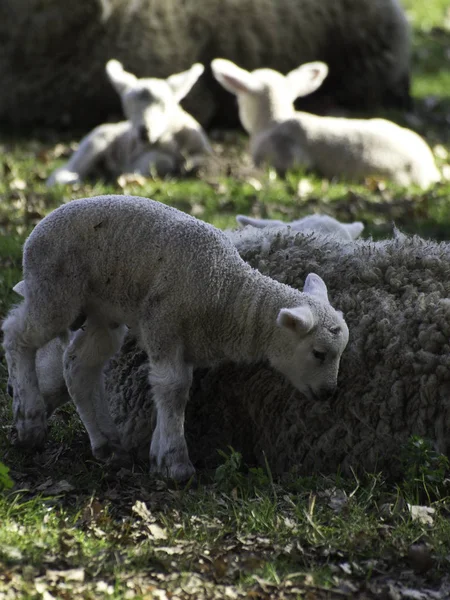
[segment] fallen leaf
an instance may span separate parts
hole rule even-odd
[[[431,507],[415,505],[408,504],[407,505],[411,515],[411,518],[420,522],[424,524],[432,525],[434,522],[433,516],[431,516],[435,514],[435,509]]]

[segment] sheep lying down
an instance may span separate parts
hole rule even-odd
[[[293,468],[302,473],[336,473],[337,468],[350,475],[350,470],[379,472],[395,477],[401,474],[401,450],[412,434],[431,439],[438,451],[448,454],[450,445],[450,368],[449,364],[450,312],[450,245],[397,234],[394,238],[382,241],[358,240],[352,241],[312,232],[296,232],[291,228],[254,229],[248,227],[231,235],[242,258],[262,273],[290,286],[300,288],[311,270],[325,279],[333,305],[344,312],[351,335],[341,361],[337,392],[319,401],[300,392],[264,361],[242,364],[226,363],[195,371],[187,410],[186,433],[191,458],[196,466],[215,466],[218,460],[217,448],[227,449],[230,444],[250,462],[259,461],[264,466],[263,451],[274,474],[281,474]],[[151,385],[148,379],[148,357],[133,335],[129,333],[122,348],[108,363],[104,374],[109,407],[119,431],[123,447],[145,456],[152,435],[154,410]],[[64,399],[64,378],[45,366],[53,354],[39,351],[39,383],[46,373],[44,396],[53,399],[58,386],[62,388],[60,398]],[[55,340],[50,346],[61,363],[62,349]]]
[[[241,258],[235,246],[223,232],[178,210],[144,198],[121,196],[101,196],[72,202],[56,209],[37,225],[25,243],[23,258],[23,280],[16,289],[24,296],[23,302],[11,310],[3,324],[5,354],[14,395],[13,411],[19,442],[28,447],[38,447],[43,443],[46,433],[47,410],[36,364],[36,353],[56,338],[64,349],[62,362],[64,382],[87,430],[94,455],[104,459],[112,450],[121,454],[123,446],[109,410],[104,391],[103,371],[106,363],[122,347],[127,325],[132,328],[148,356],[148,379],[156,412],[156,425],[150,444],[151,469],[177,480],[186,480],[194,474],[184,436],[184,412],[192,382],[194,367],[206,367],[226,361],[242,363],[266,362],[309,398],[319,402],[335,392],[340,359],[348,340],[348,329],[341,313],[334,310],[328,300],[326,284],[313,272],[306,277],[302,291],[279,282],[254,269]]]
[[[53,172],[47,181],[47,185],[76,183],[97,172],[116,177],[124,173],[134,173],[146,176],[154,173],[162,176],[170,174],[183,174],[188,170],[198,166],[211,150],[207,137],[199,123],[178,104],[189,92],[204,71],[203,65],[196,63],[189,70],[172,75],[166,79],[150,78],[139,78],[123,69],[122,64],[116,60],[110,60],[106,65],[106,74],[120,96],[124,112],[127,120],[116,123],[109,123],[98,126],[85,137],[66,165]]]
[[[403,187],[413,184],[426,188],[441,179],[429,146],[417,133],[384,119],[354,119],[318,116],[305,112],[295,112],[294,99],[310,94],[320,87],[328,74],[328,65],[319,61],[304,64],[285,75],[272,69],[257,69],[250,72],[225,59],[214,59],[211,64],[213,74],[220,84],[228,91],[236,95],[241,123],[250,136],[250,148],[253,160],[257,166],[270,165],[283,175],[289,169],[301,167],[315,169],[327,178],[339,177],[352,180],[361,180],[369,176],[387,177]]]

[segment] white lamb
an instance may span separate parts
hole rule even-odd
[[[207,137],[199,123],[181,107],[179,103],[191,89],[204,70],[203,65],[196,63],[187,71],[172,75],[166,79],[148,78],[139,79],[134,75],[124,70],[120,62],[111,59],[106,66],[106,72],[111,82],[121,97],[124,112],[127,120],[116,123],[109,123],[98,126],[81,141],[78,149],[65,166],[58,169],[48,178],[47,185],[76,183],[98,169],[102,169],[108,174],[116,177],[124,173],[136,173],[146,176],[154,172],[160,176],[182,173],[197,166],[211,150]]]
[[[3,324],[5,353],[14,394],[14,417],[20,443],[33,448],[43,443],[46,432],[46,407],[39,389],[36,371],[36,351],[58,336],[69,340],[64,355],[64,380],[88,432],[94,454],[104,458],[108,451],[120,448],[119,438],[109,414],[103,390],[103,365],[121,346],[126,324],[136,332],[149,357],[149,376],[157,412],[157,425],[151,442],[150,457],[152,469],[177,480],[186,480],[194,474],[184,437],[184,413],[195,366],[209,365],[224,360],[243,362],[266,360],[310,398],[319,398],[335,391],[341,354],[348,342],[348,329],[342,315],[330,306],[324,281],[315,274],[309,274],[301,292],[261,274],[242,260],[233,244],[223,232],[178,210],[144,198],[121,196],[103,196],[74,201],[55,210],[37,225],[24,245],[23,268],[24,280],[17,289],[25,297],[23,302],[11,310]],[[84,326],[68,337],[68,329],[79,327]]]
[[[383,119],[354,119],[319,116],[304,112],[295,112],[293,103],[295,98],[309,94],[320,87],[328,72],[328,66],[322,62],[307,63],[285,75],[271,69],[260,69],[250,72],[240,68],[232,62],[224,59],[214,59],[211,64],[214,76],[224,88],[237,96],[241,124],[249,134],[252,158],[257,166],[269,164],[281,173],[296,166],[316,169],[325,176],[331,178],[337,176],[357,180],[369,176],[389,177],[402,186],[413,184],[425,188],[441,179],[430,149],[423,139],[414,132]]]
[[[345,240],[355,240],[360,236],[364,228],[364,224],[358,221],[350,223],[342,223],[333,217],[326,215],[313,214],[287,223],[280,220],[262,219],[255,218],[242,215],[237,215],[236,219],[239,224],[243,226],[249,225],[256,228],[275,227],[285,227],[289,226],[293,231],[311,231],[334,235]]]

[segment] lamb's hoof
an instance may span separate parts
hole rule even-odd
[[[25,450],[41,450],[44,446],[47,436],[47,423],[46,423],[45,414],[43,419],[39,419],[38,423],[36,418],[28,419],[23,419],[16,422],[15,427],[17,434],[14,440],[14,445]]]
[[[110,456],[107,461],[107,466],[114,470],[118,470],[122,468],[130,467],[133,462],[131,454],[126,451],[121,447],[119,448],[114,448],[113,452]]]
[[[132,463],[131,455],[122,448],[119,444],[108,441],[103,444],[93,449],[92,451],[95,458],[100,461],[106,463],[113,469],[128,466]]]
[[[190,461],[186,463],[184,462],[171,465],[170,466],[164,465],[157,466],[156,461],[151,460],[150,467],[150,473],[154,475],[157,474],[165,478],[170,479],[177,483],[184,484],[188,482],[195,477],[196,472],[195,469]]]
[[[47,179],[46,184],[47,186],[60,185],[66,185],[78,183],[80,182],[79,174],[68,170],[61,170],[54,173]]]

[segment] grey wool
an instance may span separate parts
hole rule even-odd
[[[322,88],[298,108],[314,109],[329,103],[359,110],[379,105],[405,107],[409,105],[410,28],[399,0],[238,0],[187,0],[181,3],[175,0],[86,0],[80,2],[43,2],[39,0],[3,0],[0,4],[0,76],[2,83],[0,102],[0,121],[27,128],[31,124],[51,126],[91,128],[120,113],[119,99],[111,88],[104,73],[104,64],[114,57],[137,76],[164,78],[187,69],[196,62],[207,64],[216,57],[227,58],[250,70],[262,67],[271,67],[285,73],[304,62],[322,60],[330,66],[330,75]],[[236,107],[208,72],[183,105],[204,126],[211,124],[238,123]]]
[[[216,448],[226,449],[229,444],[243,453],[247,461],[264,463],[263,451],[273,472],[278,475],[294,469],[301,473],[334,473],[340,468],[344,473],[382,470],[385,475],[395,477],[401,473],[400,453],[412,434],[430,439],[439,451],[448,454],[450,441],[450,368],[448,358],[450,351],[450,245],[397,234],[393,239],[383,241],[357,240],[350,242],[313,233],[303,234],[287,229],[246,229],[235,233],[235,243],[242,257],[261,272],[294,287],[301,287],[307,273],[312,269],[326,279],[331,303],[344,312],[350,332],[349,342],[342,358],[336,395],[322,402],[307,399],[265,364],[241,366],[228,364],[196,372],[187,411],[186,432],[192,459],[198,465],[214,466],[218,459]],[[151,392],[142,373],[146,358],[144,354],[129,337],[122,350],[109,364],[106,378],[110,407],[129,447],[141,448],[147,443],[151,432]]]

